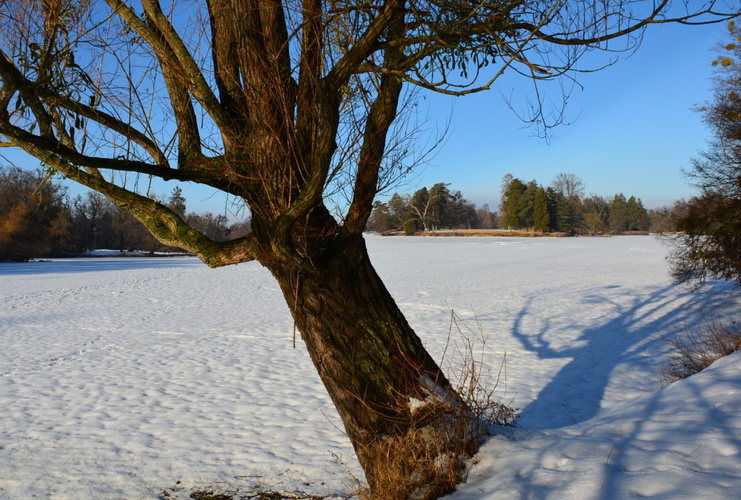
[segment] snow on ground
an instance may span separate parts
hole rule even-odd
[[[294,350],[292,321],[276,283],[256,262],[211,271],[193,258],[114,258],[61,260],[0,266],[0,499],[154,499],[166,492],[186,499],[192,488],[304,491],[315,494],[347,494],[360,472],[341,424],[300,341]],[[723,359],[700,374],[661,389],[659,370],[669,350],[663,339],[702,323],[704,317],[736,318],[741,297],[725,283],[713,283],[693,295],[669,282],[665,260],[666,248],[653,237],[575,238],[389,238],[370,236],[367,243],[377,270],[434,357],[450,356],[454,346],[446,348],[452,308],[465,323],[462,328],[485,333],[484,357],[496,373],[502,367],[499,396],[521,410],[518,428],[485,443],[468,480],[450,500],[489,499],[735,498],[741,485],[741,353]]]

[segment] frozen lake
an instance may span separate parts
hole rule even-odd
[[[253,489],[346,495],[355,487],[353,476],[362,477],[338,418],[300,341],[292,349],[293,325],[278,286],[266,270],[255,262],[211,270],[194,258],[77,259],[0,266],[0,499],[157,499],[164,492],[185,499],[194,488]],[[483,356],[496,372],[505,362],[499,396],[522,411],[513,434],[492,438],[482,449],[468,482],[451,499],[576,498],[732,498],[741,490],[741,358],[737,352],[700,374],[662,389],[659,371],[669,349],[663,340],[715,316],[737,320],[741,297],[727,283],[712,283],[693,295],[670,282],[665,259],[667,248],[653,237],[571,238],[417,238],[369,236],[368,245],[377,270],[433,356],[439,359],[445,349],[452,311],[487,337]]]

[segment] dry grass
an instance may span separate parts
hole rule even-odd
[[[665,386],[701,371],[718,359],[741,349],[741,326],[734,321],[725,324],[717,318],[710,321],[706,320],[703,326],[695,329],[688,329],[681,335],[674,339],[667,340],[674,350],[669,360],[662,369],[662,382]]]
[[[460,397],[460,401],[448,403],[439,401],[435,404],[429,404],[413,415],[417,422],[411,426],[413,430],[401,436],[387,437],[376,442],[363,451],[372,464],[374,491],[383,493],[382,497],[372,496],[367,488],[356,493],[361,500],[429,500],[453,492],[459,483],[465,482],[472,458],[480,445],[483,436],[491,433],[496,426],[509,426],[513,424],[516,412],[512,407],[502,403],[495,393],[500,391],[506,380],[506,356],[501,356],[499,365],[494,371],[486,364],[486,357],[491,354],[486,347],[486,338],[477,320],[475,328],[471,328],[452,311],[448,342],[441,364],[449,374],[453,374],[450,381]]]
[[[380,440],[368,448],[365,452],[372,464],[376,484],[375,491],[382,492],[382,497],[371,495],[369,490],[365,489],[358,492],[359,499],[365,500],[430,500],[454,491],[457,484],[463,481],[466,467],[465,461],[472,452],[463,447],[459,436],[442,426],[428,426],[403,435]],[[446,420],[451,421],[455,418],[447,416]]]
[[[458,237],[491,237],[495,236],[500,237],[567,237],[572,235],[567,233],[555,232],[545,232],[526,230],[495,230],[473,229],[461,229],[457,230],[421,231],[415,231],[414,236]]]
[[[509,426],[513,424],[516,416],[516,410],[510,406],[501,402],[499,394],[506,396],[506,353],[499,355],[488,347],[487,338],[479,321],[475,317],[475,327],[463,321],[452,309],[447,344],[441,363],[446,373],[452,374],[451,382],[469,409],[476,417],[478,423],[488,426]],[[487,360],[488,355],[499,359],[499,366],[492,366]]]

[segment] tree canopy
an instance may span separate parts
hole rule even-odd
[[[290,234],[296,223],[333,195],[344,194],[347,201],[340,225],[326,229],[336,237],[359,233],[370,215],[374,194],[407,172],[414,165],[414,135],[403,127],[395,129],[403,84],[459,95],[485,90],[505,71],[516,71],[534,81],[570,74],[580,56],[590,49],[628,50],[637,46],[643,29],[650,24],[711,22],[734,15],[738,7],[716,1],[675,5],[668,1],[573,2],[383,1],[260,0],[163,3],[153,0],[130,5],[123,0],[4,1],[0,22],[1,135],[67,176],[103,193],[138,217],[160,240],[188,248],[213,266],[258,257],[251,238],[219,245],[184,223],[168,207],[153,204],[131,179],[136,173],[210,185],[248,203],[258,227],[264,227],[270,241],[259,243],[301,260]]]
[[[714,100],[700,109],[714,133],[714,139],[708,150],[692,161],[692,168],[687,174],[692,182],[701,192],[686,203],[684,216],[679,219],[678,227],[683,233],[676,237],[670,261],[672,265],[672,274],[677,281],[696,287],[703,283],[708,276],[717,276],[741,285],[741,28],[733,21],[728,24],[729,42],[722,44],[719,56],[712,62],[716,70]]]
[[[633,196],[627,198],[621,192],[608,199],[595,195],[584,197],[585,183],[575,174],[560,173],[548,188],[541,187],[535,180],[526,183],[510,174],[504,176],[502,186],[502,198],[500,206],[502,227],[512,229],[531,229],[542,232],[557,232],[579,234],[622,233],[634,231],[647,231],[650,227],[650,216],[640,199]]]

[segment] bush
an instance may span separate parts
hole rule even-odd
[[[687,329],[685,333],[674,339],[666,339],[674,350],[669,360],[662,369],[662,384],[665,386],[701,371],[718,359],[741,349],[741,326],[734,321],[724,324],[717,318],[710,321],[706,320],[704,325],[696,329]]]

